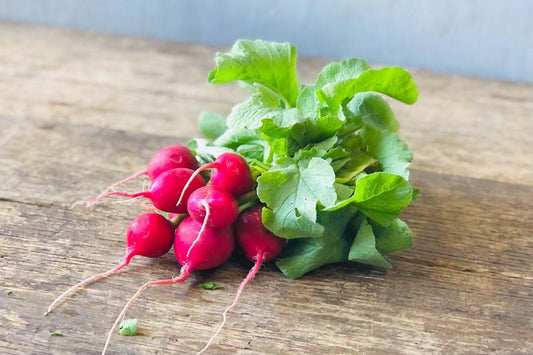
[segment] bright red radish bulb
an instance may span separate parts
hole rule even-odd
[[[217,189],[211,186],[206,186],[198,189],[193,192],[188,199],[187,206],[187,211],[191,217],[200,222],[207,218],[207,226],[212,227],[220,228],[228,226],[236,220],[239,214],[239,207],[234,197],[229,193],[225,191]]]
[[[265,228],[262,222],[262,209],[260,205],[247,208],[240,216],[236,224],[236,235],[237,241],[243,251],[245,256],[251,261],[258,261],[259,255],[262,255],[262,261],[267,262],[278,256],[288,240],[276,236],[271,232]]]
[[[151,258],[155,258],[164,255],[171,247],[173,243],[173,228],[170,222],[161,215],[156,213],[144,213],[135,218],[129,225],[127,233],[127,245],[126,254],[123,261],[117,266],[106,272],[94,275],[86,279],[71,287],[52,302],[45,315],[51,312],[55,305],[62,299],[75,290],[88,284],[117,272],[129,264],[133,256],[138,255]]]
[[[236,196],[240,196],[250,190],[253,184],[253,180],[249,166],[246,162],[240,155],[233,153],[222,153],[214,162],[206,165],[212,165],[211,169],[213,169],[210,178],[210,185],[218,189],[226,191]]]
[[[109,187],[99,196],[97,198],[109,191],[121,185],[131,181],[142,175],[147,175],[151,181],[152,180],[162,173],[169,170],[179,168],[186,168],[194,170],[198,167],[198,163],[195,157],[187,147],[179,145],[175,145],[171,146],[167,146],[158,151],[151,159],[148,164],[146,170],[141,171],[130,176],[120,181],[115,183]]]
[[[175,255],[179,263],[184,267],[195,270],[201,270],[213,268],[222,264],[228,260],[233,252],[235,245],[235,241],[231,227],[219,228],[206,227],[200,234],[202,223],[190,217],[188,217],[179,225],[175,232],[174,249]]]
[[[245,279],[241,283],[232,304],[227,307],[222,314],[223,320],[214,334],[210,339],[206,345],[198,354],[200,354],[207,350],[224,326],[227,318],[227,313],[235,307],[245,287],[255,276],[259,270],[263,262],[267,262],[273,259],[279,255],[286,243],[286,240],[278,237],[264,227],[262,220],[261,206],[257,205],[249,208],[242,212],[237,221],[236,226],[236,235],[237,241],[247,258],[255,263]]]
[[[138,255],[151,258],[156,258],[166,254],[173,244],[173,236],[174,230],[170,221],[163,216],[157,213],[145,213],[140,215],[130,223],[127,234],[127,242],[128,250],[134,255]]]
[[[217,189],[228,192],[234,196],[237,197],[243,194],[251,189],[253,184],[253,180],[249,166],[241,156],[235,153],[223,153],[213,162],[203,165],[194,172],[193,176],[197,175],[204,170],[211,169],[210,185]],[[185,194],[179,198],[178,203],[181,203],[185,196]],[[185,186],[184,192],[189,191],[188,182]]]
[[[147,287],[155,285],[166,285],[185,282],[193,271],[213,268],[221,265],[228,260],[233,252],[235,245],[235,241],[231,227],[227,227],[218,229],[207,227],[203,224],[190,217],[186,217],[175,230],[174,248],[175,254],[177,259],[182,266],[180,275],[172,279],[166,279],[146,282],[128,301],[123,309],[115,321],[108,335],[102,354],[104,354],[108,346],[114,330],[124,317],[128,309],[138,297]]]
[[[173,213],[182,213],[186,212],[186,200],[192,192],[206,184],[202,177],[197,175],[193,177],[194,171],[186,168],[177,168],[162,173],[153,180],[148,191],[133,193],[132,194],[118,191],[114,191],[106,193],[88,203],[90,205],[94,204],[106,197],[114,195],[133,198],[140,197],[144,197],[150,199],[155,207],[160,210]],[[178,204],[178,200],[182,194],[186,199]],[[184,187],[188,183],[187,191],[183,191]]]
[[[184,146],[177,145],[173,146],[167,146],[158,151],[152,158],[147,166],[146,173],[151,180],[152,180],[163,172],[173,169],[180,168],[185,168],[193,170],[198,167],[198,163],[195,157],[189,149]]]

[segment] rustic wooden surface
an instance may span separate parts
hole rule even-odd
[[[419,102],[412,107],[393,104],[402,124],[401,134],[415,153],[411,182],[423,191],[418,200],[403,214],[416,236],[414,249],[392,256],[394,269],[385,273],[351,265],[329,266],[295,281],[284,278],[274,267],[265,268],[249,286],[210,353],[337,354],[345,353],[406,354],[533,354],[533,138],[533,86],[412,71],[421,93]],[[0,354],[99,353],[106,333],[123,303],[145,280],[175,275],[178,270],[172,254],[155,261],[138,258],[125,272],[84,289],[46,318],[41,314],[57,294],[81,279],[112,266],[123,256],[125,228],[139,210],[134,204],[103,204],[91,210],[70,207],[72,202],[97,194],[111,182],[143,168],[152,153],[165,144],[182,143],[198,133],[194,122],[202,108],[226,112],[247,94],[236,85],[210,87],[206,82],[216,48],[161,42],[0,23],[0,237],[1,285],[0,304]],[[140,337],[114,337],[109,353],[143,354],[194,353],[202,347],[220,320],[220,313],[230,301],[248,266],[233,262],[215,271],[197,274],[183,286],[150,288],[127,314],[140,319]],[[300,59],[300,72],[304,83],[312,80],[325,61]],[[224,289],[212,292],[199,289],[199,282],[215,279]],[[51,331],[63,331],[64,337],[51,337]]]

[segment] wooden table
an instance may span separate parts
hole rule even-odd
[[[65,30],[0,23],[0,258],[1,262],[0,327],[0,353],[15,354],[89,354],[101,351],[106,333],[125,301],[146,280],[177,275],[178,268],[172,254],[157,260],[135,259],[127,271],[84,289],[46,318],[42,313],[55,296],[79,280],[111,267],[123,256],[125,230],[130,220],[140,212],[137,205],[109,203],[90,209],[69,207],[75,201],[93,196],[112,182],[143,168],[150,156],[160,147],[198,135],[195,120],[202,108],[224,112],[248,95],[236,85],[210,87],[206,81],[217,48],[108,36]],[[343,354],[348,353],[433,354],[533,354],[533,118],[533,86],[412,71],[420,89],[420,100],[414,107],[393,104],[402,125],[401,134],[415,153],[411,181],[423,194],[403,215],[416,235],[414,249],[391,256],[395,268],[385,273],[352,265],[327,266],[296,281],[285,278],[273,267],[265,268],[249,286],[210,353]],[[182,286],[150,288],[127,314],[140,319],[140,337],[114,337],[109,353],[193,353],[201,349],[218,324],[221,311],[229,304],[248,266],[233,262],[215,271],[199,273]],[[300,59],[300,75],[305,83],[313,79],[325,61],[313,59]],[[201,290],[198,283],[215,279],[224,289],[216,291]],[[64,337],[51,337],[51,331],[62,331]]]

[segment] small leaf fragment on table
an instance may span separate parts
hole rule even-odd
[[[60,337],[64,336],[64,334],[62,332],[58,331],[53,331],[52,333],[51,331],[51,336]]]
[[[138,325],[137,319],[127,319],[122,321],[120,325],[119,330],[120,335],[127,336],[135,336],[137,333],[137,323]]]
[[[206,290],[216,290],[221,288],[217,283],[210,281],[212,282],[207,282],[199,285],[199,287],[200,287]]]
[[[13,294],[13,291],[9,290],[5,290],[4,293],[6,296],[9,296]]]

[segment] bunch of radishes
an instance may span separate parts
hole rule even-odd
[[[114,329],[123,318],[128,308],[143,290],[152,285],[174,284],[185,281],[193,271],[209,269],[222,265],[231,257],[235,248],[235,237],[246,258],[256,263],[240,287],[233,304],[226,309],[223,315],[224,321],[211,340],[216,336],[224,324],[228,310],[234,306],[247,282],[253,278],[263,262],[270,261],[280,253],[285,243],[285,239],[278,238],[263,226],[261,216],[261,209],[253,188],[254,181],[248,164],[241,156],[235,153],[223,153],[214,161],[199,167],[195,157],[189,149],[183,146],[170,146],[162,149],[151,159],[146,170],[136,174],[113,185],[112,189],[145,174],[152,180],[148,190],[132,194],[118,191],[107,191],[88,203],[92,205],[109,196],[115,195],[133,198],[142,197],[149,199],[157,212],[144,213],[135,218],[131,223],[127,232],[127,250],[123,261],[113,269],[93,276],[73,286],[57,298],[50,306],[45,314],[49,313],[59,301],[76,289],[101,278],[108,276],[127,266],[134,255],[155,258],[164,255],[173,245],[176,258],[182,267],[179,276],[171,279],[146,282],[128,302],[118,317],[109,334],[103,352],[105,352]],[[208,169],[212,170],[207,185],[200,172]],[[251,197],[243,199],[240,208],[237,198],[247,193],[250,192]],[[173,219],[168,219],[159,212],[165,212]]]

